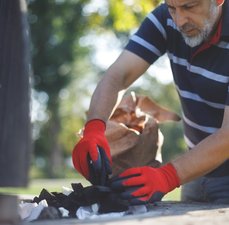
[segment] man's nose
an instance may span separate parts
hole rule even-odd
[[[184,11],[182,10],[176,10],[175,18],[175,22],[177,26],[177,27],[181,27],[187,23],[188,21],[188,19]]]

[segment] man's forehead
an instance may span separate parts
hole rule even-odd
[[[204,0],[165,0],[165,3],[169,5],[170,6],[181,6],[189,4],[195,2],[199,2]]]

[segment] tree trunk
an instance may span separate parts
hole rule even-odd
[[[29,79],[29,63],[30,63],[28,51],[29,44],[28,29],[26,14],[26,5],[25,0],[1,0],[0,3],[0,186],[26,186],[28,181],[28,172],[30,160],[31,148],[31,137],[30,126],[29,105],[30,96]]]
[[[52,138],[50,140],[51,147],[50,151],[49,160],[49,176],[50,178],[54,178],[63,177],[64,175],[64,169],[63,164],[64,166],[63,159],[62,150],[61,146],[59,142],[60,122],[60,118],[59,118],[55,116],[51,119],[50,124],[50,133]],[[54,113],[52,114],[58,115],[58,113]]]

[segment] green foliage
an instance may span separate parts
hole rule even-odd
[[[88,51],[80,46],[79,45],[79,39],[87,29],[87,20],[82,14],[83,7],[89,0],[38,0],[34,0],[29,2],[29,18],[32,42],[32,63],[34,74],[34,87],[37,92],[42,92],[46,93],[48,97],[47,103],[47,110],[46,112],[48,119],[41,129],[40,134],[35,142],[35,151],[36,155],[44,155],[49,158],[49,166],[47,169],[51,176],[56,176],[56,171],[61,169],[62,165],[58,165],[59,169],[54,168],[58,162],[51,161],[58,157],[56,156],[62,157],[62,147],[58,137],[61,130],[61,114],[60,109],[61,97],[60,99],[61,91],[65,89],[73,79],[72,68],[76,59],[84,56]]]
[[[59,134],[60,143],[63,145],[65,157],[71,155],[72,150],[74,146],[79,139],[79,135],[77,135],[80,130],[84,125],[86,117],[86,112],[88,109],[89,103],[93,89],[98,81],[99,77],[99,73],[93,72],[91,71],[95,70],[96,71],[88,61],[83,59],[78,59],[73,67],[74,74],[82,74],[81,77],[74,80],[70,83],[65,91],[68,93],[66,97],[63,96],[60,106],[61,120],[61,130]]]
[[[79,49],[78,40],[82,35],[85,29],[87,22],[82,15],[83,2],[85,4],[88,0],[66,1],[44,0],[37,0],[32,2],[29,4],[30,16],[31,32],[33,47],[33,54],[34,86],[38,91],[45,91],[49,96],[49,104],[57,104],[59,91],[69,83],[71,71],[71,65],[74,61],[77,55],[78,54],[82,55],[83,51]]]
[[[119,0],[110,0],[109,3],[109,16],[112,22],[112,26],[116,31],[121,32],[128,32],[134,28],[138,27],[140,21],[144,18],[146,14],[150,12],[160,1],[144,0],[146,1],[138,0],[127,1]]]

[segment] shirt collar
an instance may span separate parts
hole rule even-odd
[[[192,59],[201,52],[202,52],[207,49],[213,45],[217,44],[219,42],[222,32],[222,19],[218,22],[217,28],[215,32],[211,38],[207,41],[202,44],[203,45],[198,46],[198,48],[193,51],[192,55]]]

